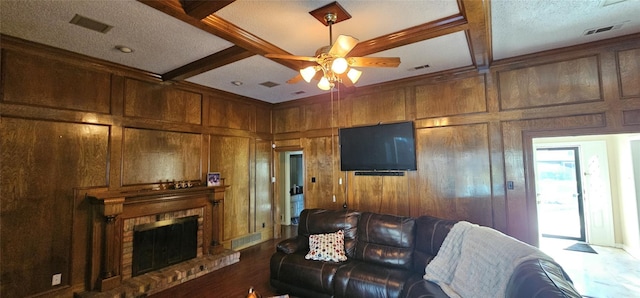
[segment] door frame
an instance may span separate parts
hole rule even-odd
[[[300,146],[294,146],[278,147],[274,144],[273,146],[274,150],[273,158],[274,180],[272,184],[274,196],[274,204],[273,208],[275,209],[274,216],[274,238],[280,238],[282,233],[282,228],[281,219],[283,215],[283,210],[281,210],[281,203],[287,198],[282,196],[282,191],[285,185],[284,185],[286,177],[282,177],[283,165],[288,157],[281,158],[282,153],[289,152],[300,152],[303,156],[303,172],[304,170],[304,149]]]

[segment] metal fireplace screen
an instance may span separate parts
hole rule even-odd
[[[148,272],[157,270],[164,267],[182,262],[196,257],[197,253],[197,244],[198,216],[191,216],[182,218],[160,221],[152,223],[140,225],[134,227],[132,276],[136,276]]]

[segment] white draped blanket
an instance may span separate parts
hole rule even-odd
[[[462,221],[455,224],[445,239],[437,255],[426,267],[424,279],[434,282],[440,286],[446,294],[452,297],[477,297],[481,298],[490,297],[505,297],[506,287],[513,271],[519,264],[527,260],[540,258],[552,260],[551,258],[536,248],[492,229]]]

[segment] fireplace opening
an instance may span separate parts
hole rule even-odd
[[[152,223],[138,225],[134,227],[133,244],[132,269],[132,276],[136,276],[197,257],[197,248],[198,216],[190,216],[181,218],[159,221]]]

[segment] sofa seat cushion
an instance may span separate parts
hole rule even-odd
[[[356,260],[352,260],[339,268],[336,274],[334,282],[334,297],[365,297],[369,298],[380,297],[400,297],[406,280],[413,274],[408,270],[383,266]]]
[[[311,291],[333,295],[333,283],[337,269],[344,263],[338,263],[309,260],[305,259],[305,253],[300,252],[289,254],[281,252],[277,252],[271,257],[270,264],[270,275],[272,282],[275,280],[280,284],[288,284]]]
[[[423,274],[413,274],[405,283],[401,297],[406,298],[449,298],[440,287],[436,284],[423,279]]]

